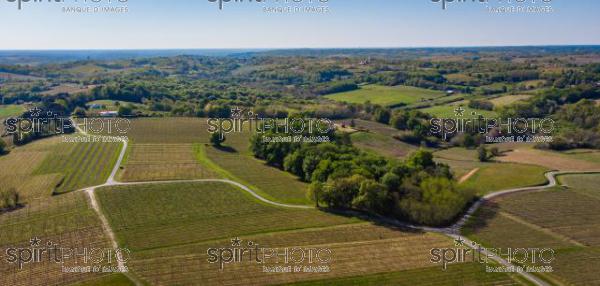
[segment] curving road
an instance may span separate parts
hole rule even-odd
[[[99,205],[95,195],[95,190],[102,187],[115,186],[161,184],[203,182],[216,182],[227,183],[247,192],[257,199],[265,203],[278,207],[302,209],[315,209],[311,206],[284,204],[269,200],[261,196],[248,187],[240,183],[226,179],[173,180],[159,181],[127,182],[119,182],[114,179],[122,163],[128,146],[127,140],[121,140],[123,145],[118,158],[112,171],[106,182],[100,185],[82,189],[77,191],[85,191],[89,198],[92,207],[100,218],[103,228],[110,239],[114,249],[119,249],[115,235]],[[491,193],[482,197],[474,203],[457,222],[450,226],[445,228],[439,228],[419,226],[406,223],[392,219],[382,219],[386,222],[397,226],[410,228],[424,231],[440,233],[455,239],[464,241],[464,245],[477,250],[477,244],[465,237],[460,235],[460,230],[478,209],[485,202],[498,197],[519,192],[536,191],[552,188],[557,186],[557,176],[571,174],[598,174],[600,171],[590,171],[586,172],[576,171],[565,171],[561,172],[557,171],[552,171],[545,174],[548,181],[546,185],[530,187],[509,189]],[[507,261],[484,249],[478,249],[485,255],[504,266],[509,267],[514,266]],[[536,285],[543,286],[548,286],[546,282],[529,273],[523,272],[517,273]],[[121,256],[118,262],[118,267],[137,285],[143,285],[140,281],[129,272],[128,272]],[[75,123],[75,127],[80,133],[90,136],[85,132]]]

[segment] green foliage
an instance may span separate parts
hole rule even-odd
[[[478,158],[479,161],[482,162],[487,162],[489,158],[488,152],[487,148],[483,145],[480,145],[477,150]]]
[[[133,108],[129,105],[120,105],[118,108],[118,115],[122,117],[129,116],[131,116],[133,113]]]
[[[7,145],[5,141],[1,138],[0,139],[0,155],[3,155],[7,153],[8,152],[7,147]]]
[[[214,146],[220,147],[226,140],[226,139],[225,135],[221,132],[215,132],[211,134],[210,139],[210,143]]]
[[[19,206],[20,204],[20,198],[18,192],[13,188],[9,188],[11,189],[1,189],[0,192],[0,212],[5,211],[11,210]]]
[[[76,107],[74,111],[73,110],[73,115],[76,117],[83,118],[81,117],[86,117],[86,112],[84,108],[80,107]]]
[[[399,210],[408,218],[412,221],[422,224],[429,225],[442,225],[450,222],[461,212],[472,197],[472,193],[458,190],[454,182],[446,178],[438,177],[430,177],[423,180],[419,186],[419,192],[411,192],[399,201]]]

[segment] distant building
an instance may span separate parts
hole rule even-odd
[[[116,117],[118,116],[118,112],[116,111],[102,111],[101,113],[100,111],[100,116],[103,117]]]
[[[447,91],[446,89],[446,94],[448,95],[452,95],[456,92],[454,90],[448,89]]]

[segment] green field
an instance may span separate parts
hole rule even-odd
[[[336,101],[352,103],[364,103],[368,101],[372,103],[387,106],[402,104],[410,104],[440,97],[444,95],[444,93],[440,91],[431,90],[408,86],[395,86],[391,87],[376,85],[364,85],[358,90],[334,94],[328,95],[325,97]]]
[[[0,105],[0,118],[15,116],[21,115],[24,111],[25,113],[25,109],[23,106],[19,105]]]
[[[491,100],[495,107],[501,107],[513,104],[513,103],[526,100],[532,97],[532,95],[523,94],[521,95],[507,95],[495,98]]]
[[[543,276],[557,284],[582,285],[594,285],[600,282],[599,272],[591,270],[600,268],[600,229],[599,225],[600,215],[597,210],[600,206],[597,186],[600,182],[600,175],[560,176],[560,181],[568,185],[568,189],[555,188],[554,190],[516,194],[500,198],[488,203],[476,213],[475,217],[471,220],[464,231],[466,235],[488,247],[516,248],[520,247],[539,248],[551,248],[555,250],[557,256],[551,265],[555,272]]]
[[[456,147],[435,152],[434,155],[437,162],[448,164],[458,180],[472,170],[478,169],[474,174],[461,184],[462,187],[474,190],[480,195],[483,195],[492,192],[506,189],[524,187],[542,185],[546,183],[547,181],[544,175],[550,169],[540,166],[512,163],[486,162],[480,162],[477,158],[477,151],[473,149],[460,148]]]
[[[198,242],[245,234],[253,234],[279,230],[288,230],[309,227],[315,227],[355,222],[355,220],[330,215],[314,210],[283,209],[257,203],[250,195],[225,183],[182,183],[178,184],[111,187],[99,189],[98,194],[102,207],[117,235],[120,244],[134,250],[151,249]]]
[[[34,173],[38,175],[53,174],[62,174],[62,180],[54,192],[61,193],[77,190],[85,187],[99,185],[105,182],[113,168],[119,154],[122,144],[118,143],[64,143],[60,142],[53,146],[49,151],[49,155]]]

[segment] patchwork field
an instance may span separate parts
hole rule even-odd
[[[185,285],[201,282],[208,285],[267,285],[367,275],[365,279],[372,279],[371,275],[387,275],[398,281],[412,277],[397,272],[412,271],[425,274],[419,281],[426,285],[431,278],[446,274],[451,281],[478,281],[482,276],[483,270],[472,266],[454,267],[445,272],[429,261],[429,250],[433,247],[452,247],[452,241],[447,237],[437,234],[410,231],[396,228],[378,226],[358,220],[328,214],[314,210],[302,210],[284,209],[262,204],[240,190],[218,183],[197,183],[191,184],[134,186],[105,188],[98,191],[100,203],[121,243],[133,250],[133,260],[130,264],[135,274],[147,283],[154,285]],[[244,247],[250,241],[261,247],[282,249],[288,247],[317,248],[329,248],[332,252],[329,273],[264,273],[262,266],[276,266],[275,261],[268,261],[263,265],[250,262],[226,264],[223,270],[219,270],[219,265],[206,262],[208,248],[231,247],[231,238],[239,237]],[[511,285],[515,283],[509,275],[489,275],[485,280],[487,284]],[[366,260],[356,257],[377,257]]]
[[[198,146],[198,155],[201,162],[207,162],[203,165],[213,166],[211,169],[215,170],[224,177],[241,183],[249,187],[270,200],[291,204],[313,204],[307,197],[306,192],[308,189],[308,185],[289,173],[267,165],[263,162],[251,156],[212,147],[213,146]]]
[[[38,238],[41,244],[37,247],[44,247],[51,242],[62,248],[77,249],[80,253],[85,248],[91,249],[95,248],[99,249],[109,247],[109,243],[103,232],[99,220],[93,210],[89,207],[84,193],[71,193],[42,200],[33,200],[21,209],[0,215],[0,248],[2,261],[0,263],[0,285],[50,285],[67,284],[98,277],[103,274],[77,273],[66,273],[62,271],[61,264],[45,260],[41,262],[25,264],[20,271],[17,264],[7,263],[5,255],[6,248],[31,248],[30,239]],[[72,267],[76,265],[84,266],[93,264],[71,258],[65,260],[64,267]]]
[[[101,205],[117,235],[119,242],[133,250],[150,249],[224,238],[237,235],[259,233],[277,230],[287,230],[308,227],[314,227],[355,222],[355,220],[325,214],[316,210],[281,209],[255,202],[250,195],[225,183],[182,183],[178,184],[110,187],[97,190]]]
[[[539,166],[513,163],[479,162],[477,159],[477,151],[472,149],[458,148],[451,148],[433,153],[437,162],[448,164],[456,177],[458,179],[473,171],[471,175],[461,183],[461,187],[475,190],[478,194],[482,195],[492,192],[506,189],[542,185],[546,183],[547,181],[544,175],[550,169]]]
[[[215,178],[214,172],[200,165],[195,156],[192,144],[132,144],[125,160],[123,169],[119,180],[128,182],[135,181],[179,180],[188,179]]]
[[[61,193],[77,190],[89,186],[94,186],[104,183],[108,177],[118,157],[121,146],[121,143],[65,143],[59,142],[48,149],[49,154],[46,158],[33,174],[37,175],[58,174],[62,175],[62,180],[54,192]]]
[[[582,175],[572,176],[560,176],[561,181],[569,186],[568,189],[556,189],[549,191],[516,194],[499,198],[485,205],[468,224],[464,234],[488,247],[516,248],[520,247],[543,248],[553,248],[557,255],[551,266],[555,269],[553,273],[544,274],[545,278],[560,284],[577,285],[595,285],[600,283],[600,275],[594,269],[600,268],[600,214],[597,210],[600,206],[597,186],[600,182],[600,175]]]
[[[22,201],[27,202],[35,198],[48,197],[52,194],[56,187],[62,179],[62,175],[58,174],[36,174],[35,170],[47,159],[50,154],[50,150],[59,142],[57,137],[34,142],[25,146],[14,148],[8,155],[0,156],[0,170],[4,170],[0,174],[0,187],[8,189],[13,188],[19,192]]]
[[[391,87],[376,85],[364,85],[358,90],[328,95],[327,94],[326,98],[341,102],[356,103],[364,103],[368,101],[372,103],[387,106],[391,106],[401,104],[410,104],[443,96],[443,92],[407,86],[395,86]]]

